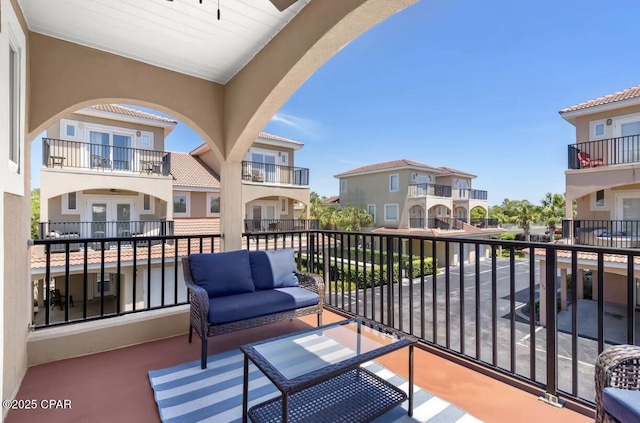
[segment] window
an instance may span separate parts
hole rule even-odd
[[[385,221],[397,221],[398,219],[398,204],[385,204],[385,218],[384,216]]]
[[[102,294],[107,295],[111,295],[111,291],[110,276],[107,272],[104,275],[104,281],[101,280],[101,274],[97,274],[96,287],[95,297],[100,297]],[[104,291],[101,290],[104,289]]]
[[[143,210],[146,211],[151,211],[151,196],[147,194],[144,194],[143,197]]]
[[[151,135],[149,134],[142,134],[141,139],[141,143],[142,147],[146,147],[149,148],[152,146],[151,139]]]
[[[605,124],[603,123],[599,123],[594,126],[594,135],[597,137],[601,137],[605,135]]]
[[[174,214],[181,214],[185,215],[188,214],[188,204],[189,196],[186,194],[174,194],[173,196]]]
[[[394,174],[389,176],[389,190],[390,192],[394,192],[398,191],[398,184],[399,176],[398,174]]]
[[[10,44],[9,47],[9,133],[9,151],[10,169],[19,173],[20,153],[20,63],[20,59],[18,51]]]
[[[77,194],[78,193],[74,192],[72,193],[68,193],[67,196],[67,209],[70,210],[77,210]]]
[[[347,182],[348,181],[345,180],[341,181],[341,191],[342,193],[346,193],[347,191]]]
[[[75,129],[75,125],[72,125],[68,124],[65,126],[66,132],[65,130],[66,136],[72,137],[75,137],[76,135]]]
[[[376,205],[374,204],[368,204],[367,207],[367,211],[372,217],[372,223],[375,224],[376,220]]]
[[[286,214],[288,213],[287,208],[287,199],[283,198],[280,200],[281,204],[281,213],[285,213]]]
[[[603,139],[606,135],[606,120],[597,120],[589,122],[590,133],[589,135],[591,139]]]
[[[219,195],[215,194],[217,195],[208,195],[208,215],[219,215],[220,211],[220,199]]]
[[[595,207],[605,207],[605,195],[604,190],[600,190],[596,192],[596,196]]]

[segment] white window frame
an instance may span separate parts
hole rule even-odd
[[[606,194],[605,190],[599,190],[594,193],[594,208],[598,209],[602,209],[606,208]],[[602,191],[603,193],[602,205],[598,205],[598,192],[599,192]]]
[[[77,128],[75,124],[70,123],[66,123],[64,126],[64,136],[67,137],[72,138],[76,138],[77,134]],[[69,134],[69,129],[71,129],[73,133],[71,134]]]
[[[615,211],[615,220],[624,220],[623,213],[623,207],[625,199],[632,199],[640,197],[640,193],[634,193],[628,192],[630,193],[618,194],[615,197],[615,202],[616,206]]]
[[[280,198],[279,207],[279,212],[282,216],[282,214],[287,215],[288,213],[288,199],[286,198]]]
[[[221,213],[213,213],[209,210],[211,210],[211,200],[212,198],[216,198],[220,199],[220,193],[216,192],[217,193],[207,193],[206,198],[206,216],[209,217],[219,217]],[[221,208],[221,203],[220,206]]]
[[[600,119],[602,120],[598,120],[592,121],[590,123],[590,140],[603,139],[607,138],[607,130],[606,119]],[[604,131],[602,135],[596,135],[596,127],[599,125],[603,125]]]
[[[395,222],[399,221],[399,207],[398,203],[386,203],[384,206],[384,220],[387,221],[391,221]],[[396,209],[396,218],[389,219],[387,211],[388,207],[395,207]]]
[[[176,191],[174,191],[172,197],[172,206],[175,202],[174,198],[177,196],[183,196],[185,197],[186,207],[186,212],[176,212],[174,207],[173,214],[174,216],[181,217],[190,217],[191,200],[190,199],[190,192]]]
[[[397,174],[393,174],[389,175],[389,192],[397,192],[399,189],[399,174],[395,173]],[[393,188],[393,183],[392,182],[395,176],[396,180],[396,186],[394,190]]]
[[[376,212],[376,204],[367,204],[367,211],[371,216],[372,214],[372,223],[375,224],[376,222],[376,217],[377,213]],[[371,213],[370,208],[374,209],[373,210],[373,213]]]
[[[145,193],[141,194],[141,205],[140,210],[146,214],[154,214],[155,212],[155,205],[154,196],[153,196],[149,194],[143,194]],[[145,196],[149,196],[149,204],[150,208],[145,210],[144,205],[144,198]]]
[[[113,286],[111,274],[105,272],[104,276],[105,276],[104,282],[106,283],[104,286],[109,288],[104,290],[104,296],[110,296],[114,295],[113,292]],[[94,298],[100,298],[101,294],[100,286],[102,282],[100,273],[97,273],[96,276],[95,290],[94,294]],[[118,278],[114,278],[114,282]]]
[[[73,193],[67,193],[63,195],[62,202],[62,213],[65,214],[79,214],[80,212],[79,208],[80,200],[80,195],[77,191]],[[76,198],[76,208],[74,209],[70,209],[69,206],[69,195],[71,194],[75,194]]]
[[[141,134],[139,138],[139,142],[137,146],[138,148],[143,149],[153,150],[154,148],[154,135],[152,132],[142,131],[141,130]],[[149,141],[149,145],[146,145],[144,141],[145,137],[148,137]]]
[[[348,181],[346,180],[342,180],[340,181],[341,187],[341,193],[346,193],[348,189]]]

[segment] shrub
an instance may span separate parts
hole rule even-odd
[[[515,240],[515,234],[511,233],[504,233],[500,235],[500,239],[503,240]]]

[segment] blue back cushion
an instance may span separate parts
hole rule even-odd
[[[190,254],[190,267],[194,282],[204,288],[207,292],[210,298],[252,292],[256,290],[252,278],[249,254],[248,249],[228,252],[209,254]]]
[[[298,286],[298,280],[295,274],[296,266],[295,268],[294,249],[279,249],[281,250],[263,251],[251,251],[249,254],[251,265],[251,271],[254,283],[257,290],[261,290],[288,287],[294,287]]]

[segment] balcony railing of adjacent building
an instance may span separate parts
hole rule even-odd
[[[425,219],[423,218],[409,218],[409,228],[413,228],[424,229],[425,227]]]
[[[79,142],[48,138],[43,138],[42,161],[43,165],[50,168],[73,168],[92,169],[102,171],[126,172],[144,174],[169,175],[171,170],[171,154],[168,152],[98,144],[93,143]]]
[[[427,228],[433,229],[448,230],[464,230],[464,223],[458,219],[451,217],[436,217],[434,218],[428,218],[426,222],[427,222]]]
[[[499,228],[499,223],[498,219],[490,218],[486,219],[472,219],[470,223],[470,224],[479,228]]]
[[[408,196],[427,196],[448,197],[452,197],[452,190],[451,186],[424,183],[418,184],[409,184],[408,189]]]
[[[572,144],[568,145],[568,169],[580,169],[640,162],[640,135],[633,135],[601,140]]]
[[[81,222],[39,222],[39,239],[55,239],[80,240],[92,238],[118,238],[122,239],[143,237],[148,236],[172,236],[174,233],[174,221],[159,220],[157,221],[103,221]],[[64,251],[64,244],[55,244],[51,246],[51,252],[57,252]],[[76,242],[71,245],[71,251],[80,251],[82,243]],[[87,246],[91,248],[104,245],[101,243],[92,243]],[[110,248],[112,243],[107,243],[105,247]]]
[[[286,231],[309,230],[320,229],[319,223],[318,219],[245,219],[245,232],[281,231]]]
[[[305,186],[309,185],[309,169],[257,162],[242,161],[242,177],[243,181],[270,184],[294,185],[299,186]]]
[[[640,221],[632,220],[564,220],[562,227],[563,237],[569,238],[571,225],[573,226],[573,240],[574,244],[617,248],[640,248]]]
[[[422,342],[452,355],[534,387],[545,389],[548,399],[565,398],[592,407],[595,394],[593,368],[597,355],[610,345],[637,342],[635,278],[632,266],[624,276],[626,305],[618,307],[623,318],[609,320],[612,304],[605,303],[605,283],[593,283],[593,299],[582,299],[581,289],[568,290],[568,296],[552,288],[539,295],[545,280],[556,280],[560,267],[562,276],[573,275],[574,288],[591,277],[605,281],[605,264],[610,256],[623,257],[631,263],[640,256],[640,251],[569,245],[468,238],[396,235],[331,231],[299,231],[280,233],[245,234],[242,247],[254,250],[293,248],[299,270],[320,273],[325,279],[325,302],[328,309],[351,315],[363,316],[420,338]],[[120,245],[126,239],[113,239],[119,247],[108,255],[103,251],[87,257],[87,250],[72,254],[67,246],[65,255],[57,258],[48,251],[55,241],[70,245],[70,240],[35,240],[36,247],[46,249],[40,259],[44,297],[53,289],[59,289],[66,304],[75,299],[72,316],[69,307],[43,307],[36,329],[109,317],[184,304],[187,300],[179,274],[179,258],[191,253],[220,251],[220,236],[203,235],[187,237],[149,237],[148,242],[160,241],[156,247],[125,250]],[[111,287],[102,284],[91,305],[85,294],[71,299],[71,284],[79,284],[87,293],[88,272],[111,273]],[[431,265],[440,249],[470,256],[452,268],[452,254],[445,254],[437,263],[438,271]],[[162,268],[161,283],[150,284],[152,260]],[[128,264],[143,271],[131,273],[132,280],[121,280],[120,273]],[[578,325],[578,316],[590,312],[592,325]],[[516,259],[516,252],[524,249],[531,254],[525,259]],[[77,265],[78,260],[91,263],[92,269]],[[595,257],[585,269],[585,254]],[[499,256],[498,250],[509,251],[509,258]],[[121,298],[137,298],[130,305]],[[57,276],[53,287],[51,277],[54,270]],[[106,242],[98,238],[81,242]],[[539,316],[545,319],[545,325],[538,323]],[[114,295],[108,296],[100,290],[108,290]]]
[[[487,195],[487,191],[482,190],[470,189],[462,189],[452,188],[453,198],[456,200],[487,200],[488,196]]]

